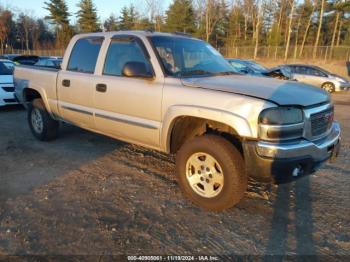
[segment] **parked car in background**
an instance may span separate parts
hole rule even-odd
[[[40,66],[52,68],[60,68],[62,62],[62,58],[58,58],[54,57],[53,58],[49,57],[40,57],[39,61],[34,65],[39,66]]]
[[[0,59],[4,59],[13,61],[14,58],[20,56],[19,54],[3,54],[5,55],[1,55],[0,58]]]
[[[300,64],[292,64],[288,65],[282,65],[274,69],[279,70],[287,73],[286,77],[290,77],[290,80],[295,80],[303,83],[310,84],[322,88],[326,91],[330,93],[341,91],[345,91],[350,89],[350,82],[345,78],[335,74],[333,74],[324,69],[317,66]]]
[[[268,71],[268,69],[252,60],[232,59],[227,59],[227,60],[236,72],[240,73],[245,74],[260,76],[266,76],[266,74]]]
[[[29,55],[20,55],[22,56],[18,56],[12,59],[15,64],[26,65],[35,65],[39,60],[39,56]]]
[[[15,99],[14,92],[13,74],[14,70],[14,64],[12,61],[8,60],[1,59],[0,62],[0,106],[3,106],[13,104],[17,104],[17,100]]]
[[[266,74],[266,76],[271,77],[282,80],[293,80],[293,75],[290,68],[289,67],[279,66],[269,69],[269,70]]]

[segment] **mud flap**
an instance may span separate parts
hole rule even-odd
[[[337,144],[335,144],[332,150],[331,156],[329,162],[331,163],[335,162],[335,161],[339,155],[341,146],[341,141],[339,140]]]

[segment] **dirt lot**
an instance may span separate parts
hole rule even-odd
[[[330,255],[334,261],[350,261],[350,93],[333,96],[336,102],[336,118],[343,124],[343,149],[337,162],[326,166],[316,174],[288,185],[270,187],[251,181],[245,199],[236,207],[221,213],[211,213],[200,210],[184,199],[176,183],[174,172],[174,158],[159,153],[124,143],[64,125],[59,139],[49,143],[42,143],[34,140],[26,123],[26,112],[19,107],[0,109],[0,255],[116,255],[120,254],[135,255],[176,254],[226,255],[318,255],[318,261],[330,261]],[[282,261],[282,256],[275,256],[264,259]],[[315,259],[309,256],[296,259]]]

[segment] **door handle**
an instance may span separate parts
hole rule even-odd
[[[65,79],[62,81],[62,85],[65,87],[70,87],[70,80]]]
[[[103,93],[107,91],[107,85],[105,84],[97,84],[96,87],[96,91],[101,92]]]

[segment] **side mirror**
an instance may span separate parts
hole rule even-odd
[[[244,74],[248,74],[249,73],[247,69],[243,69],[239,71],[240,73]]]
[[[148,71],[145,63],[141,62],[127,62],[124,66],[122,71],[122,75],[127,77],[144,78],[149,78],[147,79],[153,78],[153,74],[152,74],[149,72]]]

